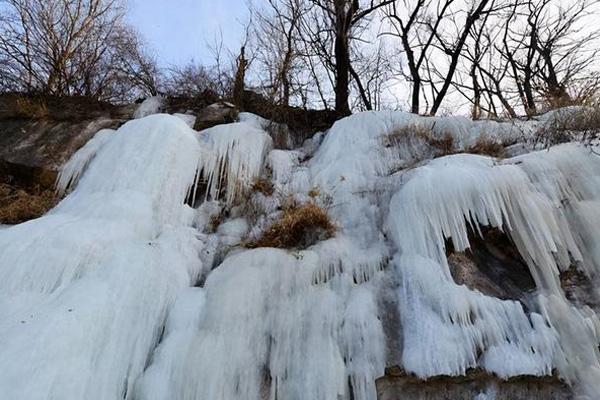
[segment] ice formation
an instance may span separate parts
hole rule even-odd
[[[394,365],[421,379],[464,375],[473,369],[504,379],[522,376],[557,376],[572,387],[579,399],[595,399],[600,390],[599,324],[594,308],[568,298],[561,285],[560,274],[574,267],[597,284],[600,270],[600,158],[584,145],[572,143],[533,153],[526,139],[547,120],[509,123],[415,116],[397,112],[368,112],[340,120],[325,134],[317,134],[295,150],[273,149],[266,119],[242,113],[240,121],[197,132],[190,128],[191,119],[160,114],[132,120],[115,131],[101,131],[64,165],[58,180],[58,190],[69,195],[43,218],[0,230],[0,388],[3,398],[32,400],[127,399],[156,400],[254,399],[377,400],[376,380]],[[471,234],[485,235],[487,227],[498,229],[510,237],[536,283],[526,306],[518,300],[497,298],[455,282],[446,252],[469,250]],[[326,208],[338,228],[335,236],[304,249],[246,249],[239,243],[258,234],[279,214],[283,201],[314,202]],[[501,160],[481,155],[457,154],[438,158],[425,138],[413,133],[422,128],[437,139],[450,134],[459,153],[483,136],[505,145],[522,142],[525,154]],[[259,177],[272,181],[273,193],[249,193]],[[492,400],[502,388],[490,387],[472,397]]]
[[[194,133],[182,122],[174,117],[160,115],[129,122],[113,134],[102,134],[81,151],[65,169],[63,183],[79,175],[78,167],[89,166],[75,188],[50,214],[39,219],[3,230],[0,239],[1,312],[0,335],[3,345],[0,350],[0,391],[6,399],[116,399],[130,396],[136,379],[144,371],[149,355],[159,338],[167,311],[178,290],[194,283],[205,266],[197,259],[203,240],[187,223],[192,213],[182,202],[196,174],[200,147]]]
[[[152,96],[145,99],[138,107],[134,113],[133,118],[136,119],[142,118],[150,115],[159,113],[162,107],[163,107],[164,101],[163,97],[159,96]]]
[[[260,176],[266,155],[272,145],[270,136],[264,131],[246,123],[234,123],[236,124],[218,125],[203,131],[201,137],[210,150],[203,155],[200,168],[208,183],[207,195],[214,199],[219,198],[219,192],[224,189],[227,203],[231,203],[243,190],[248,188],[253,181]],[[224,180],[226,187],[221,187]]]

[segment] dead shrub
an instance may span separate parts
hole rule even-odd
[[[404,144],[410,143],[415,140],[423,142],[430,146],[434,151],[434,157],[440,157],[460,153],[465,153],[485,155],[498,158],[503,158],[507,155],[504,145],[496,141],[484,134],[478,137],[474,144],[464,149],[457,148],[454,139],[451,133],[447,132],[440,136],[434,136],[432,129],[421,125],[412,124],[395,129],[382,137],[382,144],[387,147],[398,146]]]
[[[293,205],[284,209],[280,217],[270,226],[265,230],[260,238],[255,241],[246,243],[246,247],[251,248],[263,247],[286,248],[305,248],[317,242],[331,237],[335,233],[336,229],[333,223],[325,210],[314,203],[311,202],[300,205]]]
[[[6,184],[0,184],[0,223],[5,224],[16,224],[40,217],[44,214],[56,204],[58,200],[53,190],[42,190],[38,188],[28,191]]]
[[[274,188],[271,182],[270,182],[266,179],[262,177],[255,179],[251,187],[251,191],[261,193],[266,196],[272,196],[274,192]]]
[[[485,155],[498,158],[502,158],[506,157],[506,152],[505,148],[502,143],[495,141],[487,136],[482,135],[477,138],[476,142],[465,150],[466,153]]]

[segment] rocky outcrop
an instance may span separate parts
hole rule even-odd
[[[10,181],[16,182],[24,186],[37,185],[50,188],[54,183],[59,168],[70,156],[87,142],[98,130],[106,128],[117,128],[123,121],[107,118],[95,119],[75,122],[44,120],[31,121],[23,120],[0,121],[0,174]]]
[[[239,112],[235,105],[227,102],[217,102],[206,107],[197,112],[194,129],[199,131],[210,128],[217,125],[235,122],[237,120]]]

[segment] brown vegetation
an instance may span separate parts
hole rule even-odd
[[[266,179],[262,177],[260,177],[255,180],[252,185],[251,189],[253,192],[257,192],[261,193],[266,196],[271,196],[274,192],[274,188],[271,182],[270,182]]]
[[[15,105],[15,113],[18,117],[37,120],[46,118],[49,114],[48,108],[44,100],[40,98],[32,98],[23,96],[19,96],[16,100]]]
[[[106,117],[114,119],[126,119],[130,118],[134,108],[125,106],[117,106],[88,97],[82,96],[70,96],[64,97],[40,95],[27,95],[19,93],[5,93],[0,95],[0,120],[14,120],[18,119],[33,120],[45,119],[58,122],[62,121],[75,122],[89,120],[97,118]]]
[[[326,239],[330,237],[335,233],[336,229],[333,223],[325,210],[312,202],[300,205],[292,205],[284,209],[280,217],[270,226],[265,230],[260,238],[252,242],[246,243],[246,247],[252,248],[263,247],[288,248],[305,248],[320,240]]]
[[[215,233],[223,221],[223,217],[221,213],[216,214],[212,215],[211,214],[209,222],[206,228],[206,231],[210,233]]]
[[[44,190],[37,187],[27,191],[7,184],[0,184],[0,224],[18,224],[42,216],[57,203],[57,198],[53,190]]]
[[[502,158],[506,156],[506,152],[503,144],[496,141],[484,134],[479,137],[473,145],[463,149],[458,148],[451,133],[447,132],[440,136],[436,136],[430,128],[420,125],[413,124],[397,128],[382,137],[382,144],[386,147],[398,146],[416,140],[421,140],[430,146],[434,152],[434,157],[441,157],[454,154],[463,153],[486,155],[491,157]]]
[[[539,143],[546,147],[573,141],[580,141],[587,144],[596,139],[600,136],[600,105],[596,105],[590,106],[583,106],[573,111],[569,109],[559,110],[557,115],[551,119],[551,123],[546,123],[537,131],[534,139],[535,143]]]
[[[428,127],[414,124],[403,126],[395,129],[391,132],[383,136],[382,141],[384,146],[388,147],[400,145],[403,143],[410,142],[414,140],[422,140],[435,150],[435,157],[439,157],[456,153],[456,150],[453,136],[448,132],[440,136],[434,136],[433,131]]]
[[[308,196],[314,199],[320,196],[320,190],[318,187],[314,187],[310,189],[308,193]]]
[[[502,158],[506,157],[506,151],[504,145],[484,135],[480,135],[474,144],[468,147],[465,151],[466,153],[475,154],[485,155],[498,158]]]

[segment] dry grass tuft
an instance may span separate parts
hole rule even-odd
[[[501,144],[484,135],[481,136],[479,136],[475,143],[469,147],[464,151],[467,153],[474,154],[485,155],[498,158],[506,158],[506,152],[505,147]]]
[[[38,188],[29,192],[12,186],[7,184],[0,184],[0,223],[5,224],[16,224],[40,217],[44,214],[56,204],[58,200],[53,190],[42,190]]]
[[[263,247],[286,248],[305,248],[321,240],[327,239],[334,235],[336,228],[325,210],[314,203],[310,202],[302,205],[292,205],[284,210],[279,219],[266,229],[258,240],[252,242],[246,243],[246,247],[251,248]]]
[[[206,231],[210,233],[215,233],[223,221],[223,219],[221,213],[216,214],[212,215],[211,214],[209,222],[206,228]]]
[[[450,133],[446,133],[440,138],[435,138],[430,135],[426,141],[433,147],[437,149],[436,156],[440,157],[456,153],[456,150],[453,137]]]
[[[266,196],[271,196],[274,192],[274,188],[271,182],[264,178],[260,177],[255,180],[252,185],[251,190],[254,192],[259,192]]]
[[[25,118],[36,119],[43,119],[49,117],[49,111],[47,106],[45,102],[41,99],[30,98],[22,96],[19,96],[16,101],[16,111],[18,115]]]
[[[495,141],[486,135],[482,135],[477,139],[476,143],[467,148],[463,149],[457,148],[454,138],[451,133],[447,132],[441,136],[435,136],[430,128],[414,124],[398,128],[383,136],[382,140],[382,144],[387,147],[397,146],[417,140],[425,143],[431,147],[434,152],[434,157],[441,157],[461,153],[465,153],[486,155],[498,158],[504,158],[506,154],[504,145]]]
[[[559,114],[554,118],[550,124],[545,124],[536,134],[534,139],[535,143],[539,143],[546,147],[568,142],[579,141],[588,144],[600,137],[600,103],[596,103],[589,106],[582,107],[574,112],[569,112],[568,110],[558,111]]]
[[[315,199],[320,196],[321,193],[319,188],[318,187],[314,187],[309,190],[308,195],[310,197],[313,199]]]
[[[382,137],[383,145],[386,147],[396,146],[416,140],[420,140],[425,142],[435,150],[435,157],[440,157],[456,153],[456,150],[453,136],[448,132],[439,137],[435,136],[430,128],[420,125],[412,124],[397,128]]]

